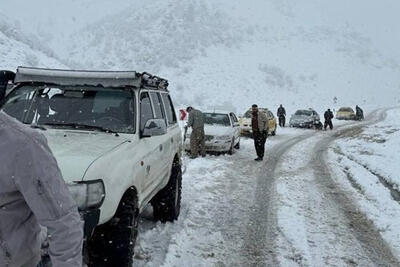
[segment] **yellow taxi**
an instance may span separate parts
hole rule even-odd
[[[251,117],[252,109],[250,108],[244,115],[243,117],[240,117],[239,121],[240,127],[240,131],[242,136],[252,136]],[[273,113],[269,110],[265,108],[259,108],[260,111],[265,113],[268,119],[268,122],[269,130],[268,134],[274,136],[276,135],[277,125],[277,121]]]
[[[356,115],[354,111],[351,107],[342,107],[337,111],[336,115],[336,119],[341,120],[354,120],[356,119]]]

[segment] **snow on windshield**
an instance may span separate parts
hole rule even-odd
[[[207,113],[204,113],[205,124],[215,125],[224,126],[231,126],[230,120],[228,115],[226,114]]]

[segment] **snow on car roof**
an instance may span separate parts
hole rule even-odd
[[[100,71],[78,70],[47,69],[39,68],[18,67],[14,81],[14,83],[39,82],[40,83],[50,83],[60,85],[87,85],[109,87],[118,87],[131,86],[140,88],[143,87],[149,87],[166,90],[169,81],[147,73],[139,73],[135,71]]]

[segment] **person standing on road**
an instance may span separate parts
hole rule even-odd
[[[333,125],[332,120],[334,117],[334,116],[331,110],[329,108],[324,114],[325,123],[324,124],[324,130],[326,130],[329,125],[330,130],[334,129],[333,128]]]
[[[278,109],[277,111],[277,115],[279,122],[279,126],[281,127],[285,127],[285,119],[286,113],[285,108],[281,105],[283,104],[281,104]]]
[[[364,118],[363,111],[357,104],[356,107],[356,119],[359,120],[363,120]]]
[[[265,145],[268,134],[268,121],[267,117],[264,113],[259,111],[258,107],[255,103],[253,106],[252,104],[252,127],[254,143],[257,155],[257,157],[254,161],[262,161],[264,156],[265,150]]]
[[[199,110],[193,108],[193,107],[189,106],[186,110],[189,114],[188,123],[187,123],[185,131],[186,131],[188,127],[192,127],[192,131],[191,133],[190,140],[191,158],[196,158],[200,152],[202,157],[206,157],[205,148],[205,142],[204,121],[204,117],[203,113]]]
[[[49,253],[53,267],[82,266],[83,223],[81,219],[76,206],[64,182],[55,158],[49,148],[45,137],[38,132],[26,126],[0,111],[0,257],[0,266],[19,267],[35,267],[41,259],[41,230],[40,225],[47,228],[49,239]]]

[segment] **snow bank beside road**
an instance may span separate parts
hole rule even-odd
[[[399,177],[400,169],[399,165],[400,159],[400,109],[396,109],[387,111],[387,118],[382,122],[368,127],[359,135],[337,141],[331,148],[329,152],[329,158],[332,163],[332,169],[336,172],[338,180],[345,188],[351,192],[360,208],[375,225],[380,232],[382,236],[391,246],[395,255],[400,259],[400,175]]]
[[[340,149],[346,152],[346,154],[353,160],[367,168],[371,171],[380,175],[396,189],[400,192],[400,169],[399,165],[400,159],[400,109],[394,109],[387,112],[387,117],[384,121],[372,126],[366,128],[360,136],[339,141],[337,143]]]

